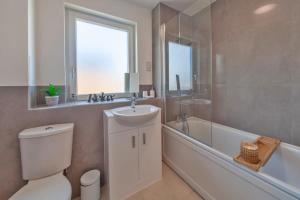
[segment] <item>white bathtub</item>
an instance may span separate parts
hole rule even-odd
[[[167,123],[169,126],[164,125],[163,130],[163,155],[164,161],[174,169],[178,174],[207,200],[289,200],[300,199],[300,148],[283,142],[272,156],[268,162],[259,172],[255,172],[234,162],[233,157],[239,153],[239,145],[242,140],[255,140],[258,136],[253,134],[196,118],[188,118],[189,123],[198,129],[190,128],[190,137],[174,129],[181,126],[176,122]],[[205,141],[210,138],[212,147],[208,146],[194,139],[200,138],[200,141]],[[208,136],[208,130],[212,131]]]
[[[202,120],[198,118],[194,117],[189,117],[191,118],[188,118],[189,129],[189,133],[186,133],[186,136],[187,135],[198,141],[200,141],[205,144],[210,145],[211,145],[212,141],[211,132],[211,122]],[[182,126],[183,126],[182,122],[173,121],[168,123],[169,126],[177,130],[182,130]]]

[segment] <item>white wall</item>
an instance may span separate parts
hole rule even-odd
[[[56,84],[64,84],[64,78],[64,45],[64,2],[72,3],[80,6],[126,19],[137,22],[138,31],[138,67],[140,75],[140,84],[152,84],[152,72],[146,70],[146,62],[152,61],[152,31],[151,10],[143,7],[120,0],[37,0],[39,5],[45,5],[41,7],[36,6],[36,28],[37,32],[36,53],[36,84],[40,84],[44,85],[52,82]],[[27,0],[1,0],[0,3],[0,62],[0,86],[19,86],[28,85],[28,25],[27,21],[28,15],[28,4]],[[43,23],[45,19],[48,23]]]
[[[62,0],[35,0],[36,24],[36,85],[47,85],[51,83],[58,85],[65,85],[65,70],[64,41],[64,5]]]
[[[36,24],[35,15],[35,0],[28,0],[28,84],[29,86],[33,86],[36,85],[36,69],[35,67],[36,63],[35,38],[35,32],[36,34],[35,28]]]
[[[27,67],[28,65],[27,60],[27,46],[28,36],[27,31],[28,27],[27,22],[27,15],[28,11],[27,6],[27,0],[0,0],[0,86],[22,86],[28,84]]]

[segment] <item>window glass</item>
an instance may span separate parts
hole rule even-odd
[[[191,90],[192,88],[192,48],[189,46],[176,43],[172,42],[169,42],[169,90],[172,91],[177,90],[176,75],[179,75],[180,81],[181,90]]]
[[[77,70],[76,68],[77,76],[77,94],[79,95],[104,92],[107,93],[121,93],[125,92],[125,73],[129,72],[129,36],[127,31],[118,29],[103,25],[79,20],[76,20],[76,60]]]

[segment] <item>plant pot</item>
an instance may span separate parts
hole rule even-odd
[[[45,96],[46,105],[49,106],[53,106],[58,105],[59,101],[59,96]]]

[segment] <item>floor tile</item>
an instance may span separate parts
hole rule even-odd
[[[162,180],[141,191],[130,197],[126,200],[204,200],[200,196],[187,185],[174,171],[170,169],[167,165],[163,164],[163,176]]]
[[[165,164],[163,164],[163,175],[162,180],[159,181],[139,192],[128,198],[127,200],[204,200],[188,185],[170,168]],[[102,196],[101,200],[107,200],[107,198],[103,195],[105,194],[103,191],[106,188],[102,188]],[[75,198],[77,199],[72,199],[75,200],[80,200],[80,198]]]

